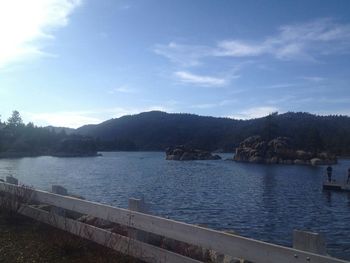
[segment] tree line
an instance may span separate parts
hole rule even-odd
[[[280,136],[289,137],[296,148],[312,151],[328,151],[340,155],[350,155],[350,118],[346,116],[320,116],[302,112],[288,112],[283,114],[273,113],[265,117],[247,120],[236,120],[228,118],[219,118],[196,115],[192,114],[168,113],[156,111],[152,111],[109,120],[97,125],[88,125],[77,129],[76,133],[90,136],[96,138],[99,149],[104,150],[165,150],[168,146],[183,145],[213,151],[217,150],[229,152],[233,152],[240,142],[250,136],[260,135],[267,140]]]
[[[201,116],[190,114],[180,114],[155,111],[126,116],[109,120],[97,125],[87,125],[74,130],[68,134],[62,129],[43,127],[37,127],[31,122],[24,124],[19,112],[14,110],[12,114],[6,121],[0,121],[0,157],[33,156],[44,155],[67,156],[77,156],[94,155],[99,151],[164,151],[167,147],[181,145],[212,151],[220,151],[233,152],[240,142],[250,136],[260,135],[267,141],[279,136],[289,137],[296,148],[314,152],[327,151],[339,155],[350,155],[350,117],[333,115],[329,116],[321,116],[300,112],[290,112],[282,114],[273,113],[265,117],[248,120],[235,120],[227,118],[220,118]]]
[[[4,122],[0,120],[0,157],[13,157],[32,156],[47,155],[68,156],[91,155],[96,154],[97,148],[94,140],[85,136],[77,135],[67,135],[64,130],[58,133],[51,129],[35,126],[31,121],[25,125],[19,112],[15,110],[9,118]]]

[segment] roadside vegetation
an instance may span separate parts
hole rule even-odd
[[[0,262],[3,263],[76,263],[119,263],[139,262],[139,261],[89,241],[79,238],[68,233],[17,214],[6,210],[0,209]]]

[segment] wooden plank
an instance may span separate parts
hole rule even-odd
[[[163,263],[167,262],[182,263],[200,263],[202,262],[169,251],[164,249],[141,242],[121,235],[74,220],[70,219],[32,207],[23,204],[17,212],[21,214],[39,221],[53,226],[83,238],[90,240],[99,244],[110,248],[119,252],[142,260],[151,263]]]
[[[315,254],[303,251],[264,242],[236,235],[226,233],[205,228],[188,224],[128,210],[69,197],[65,197],[38,190],[34,190],[32,198],[40,202],[87,214],[124,225],[191,244],[214,250],[221,253],[255,262],[268,263],[279,262],[292,263],[306,262],[329,263],[342,263],[349,262],[343,260]],[[16,194],[16,186],[4,183],[0,183],[0,190]]]

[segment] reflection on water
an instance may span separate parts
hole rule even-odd
[[[10,174],[20,179],[23,183],[47,190],[51,184],[60,184],[67,187],[70,191],[83,196],[90,200],[126,207],[128,197],[144,197],[151,205],[154,214],[186,222],[206,225],[212,228],[223,230],[230,229],[242,235],[284,245],[291,245],[293,229],[301,229],[324,233],[327,239],[330,255],[350,259],[350,194],[324,191],[321,186],[324,174],[324,167],[265,165],[246,164],[229,161],[199,161],[187,162],[165,161],[163,153],[138,152],[139,153],[120,152],[118,153],[105,153],[103,157],[81,158],[64,158],[44,157],[0,160],[0,177]],[[342,180],[350,164],[350,160],[342,160],[333,170],[337,180]],[[231,156],[224,154],[224,159]]]

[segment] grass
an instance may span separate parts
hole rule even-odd
[[[0,263],[42,263],[47,262],[54,263],[58,262],[67,263],[110,263],[119,262],[124,263],[135,262],[141,262],[94,243],[80,238],[55,228],[41,223],[9,211],[0,209]]]

